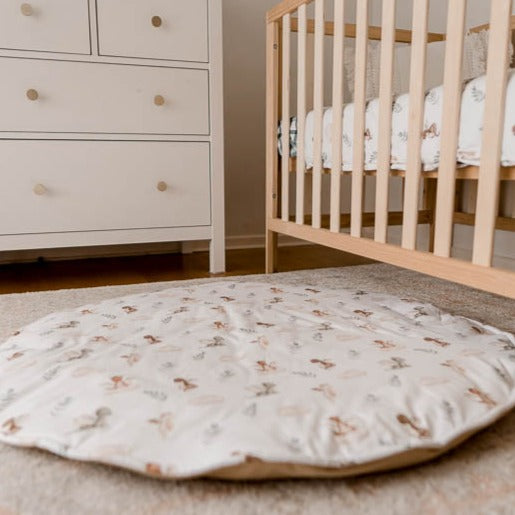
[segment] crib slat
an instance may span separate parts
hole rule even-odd
[[[287,14],[283,17],[282,36],[282,160],[281,165],[282,169],[281,186],[281,216],[283,221],[289,221],[289,168],[290,152],[289,148],[290,118],[290,82],[291,46],[290,42],[291,28],[291,15]]]
[[[407,170],[405,183],[404,206],[404,217],[402,235],[402,247],[411,250],[416,249],[417,219],[419,200],[421,172],[421,151],[425,96],[424,94],[425,86],[426,51],[429,4],[429,0],[413,0],[413,40],[411,52],[409,102]]]
[[[383,0],[382,23],[382,33],[380,75],[379,116],[379,132],[376,189],[376,209],[375,228],[375,241],[385,244],[387,235],[388,205],[388,190],[391,154],[392,110],[395,31],[395,20],[396,0]]]
[[[508,54],[508,49],[510,38],[510,17],[512,6],[512,0],[497,0],[491,4],[490,32],[486,84],[485,115],[484,119],[478,187],[478,195],[476,207],[476,222],[473,251],[473,264],[491,267],[494,248],[495,225],[498,212],[500,181],[500,165],[505,112],[506,86],[509,59]]]
[[[363,178],[365,155],[364,146],[366,95],[366,76],[368,45],[368,26],[369,0],[361,0],[357,3],[356,22],[356,50],[354,100],[354,125],[353,148],[352,190],[351,207],[351,235],[355,237],[361,237],[364,184]]]
[[[278,46],[279,42],[279,23],[267,23],[266,34],[266,54],[267,58],[266,73],[266,245],[265,266],[267,274],[275,271],[277,262],[277,248],[278,234],[270,228],[272,220],[278,217],[277,187],[278,183],[278,162],[277,139],[278,133],[277,121],[280,115],[279,106],[279,74],[280,70]]]
[[[456,185],[456,155],[458,142],[462,86],[462,67],[465,25],[467,0],[450,0],[448,11],[447,34],[443,94],[443,111],[441,133],[441,152],[438,176],[437,199],[435,217],[435,234],[434,253],[439,256],[449,257],[451,249]]]
[[[315,8],[314,75],[314,149],[313,172],[312,181],[313,185],[312,194],[312,226],[315,228],[321,228],[321,215],[322,157],[323,112],[324,98],[324,0],[315,0]]]
[[[306,63],[307,41],[307,8],[305,4],[299,7],[298,14],[298,74],[297,85],[298,89],[297,94],[297,149],[296,172],[296,224],[304,224],[305,169],[305,135],[306,113]]]
[[[344,30],[345,0],[335,0],[335,13],[333,49],[333,100],[332,110],[333,114],[332,135],[332,158],[333,164],[331,176],[330,219],[330,230],[333,232],[339,232],[341,227],[340,224],[341,180],[342,158],[342,124],[343,104],[344,100],[343,96]]]

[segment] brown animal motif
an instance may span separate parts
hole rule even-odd
[[[224,330],[228,328],[228,326],[227,324],[220,321],[215,321],[214,324],[215,329],[220,330]]]
[[[65,361],[69,362],[82,359],[88,356],[92,351],[89,349],[82,349],[79,351],[71,351],[67,353],[66,353],[64,362]]]
[[[88,309],[81,310],[81,315],[89,315],[93,314],[93,311]]]
[[[440,136],[440,133],[435,123],[433,123],[432,125],[425,130],[424,130],[422,134],[424,139],[434,138]]]
[[[311,288],[305,288],[305,292],[306,291],[316,294],[320,293],[320,290],[318,290]]]
[[[425,336],[424,341],[435,344],[436,345],[440,347],[446,347],[450,345],[449,343],[437,338],[426,337]]]
[[[367,318],[374,314],[373,313],[373,312],[362,310],[354,310],[354,313],[364,317]]]
[[[332,361],[328,360],[315,359],[311,359],[310,361],[311,363],[319,365],[321,368],[326,369],[326,370],[336,366]]]
[[[107,337],[103,336],[94,336],[91,341],[94,343],[106,343],[109,341]]]
[[[183,378],[174,378],[174,383],[178,384],[184,392],[194,389],[198,387],[199,386],[190,381]]]
[[[231,297],[225,296],[221,296],[223,297],[219,297],[226,302],[231,302],[235,301],[235,299]]]
[[[380,340],[376,340],[373,342],[377,345],[378,345],[381,350],[387,350],[392,349],[396,347],[396,345],[388,341]]]
[[[401,424],[408,426],[416,432],[419,438],[426,438],[430,437],[430,433],[427,429],[419,427],[414,421],[407,416],[403,414],[399,414],[397,417],[397,421]]]
[[[22,429],[21,428],[15,418],[11,418],[7,420],[2,424],[2,432],[7,435],[12,435],[20,431]]]
[[[162,343],[162,341],[160,338],[152,336],[153,335],[147,335],[143,337],[148,343],[152,345],[160,343]]]
[[[328,384],[322,384],[317,387],[311,389],[315,391],[322,393],[328,400],[334,400],[336,397],[336,392],[332,386]]]
[[[136,307],[132,306],[125,306],[121,308],[125,313],[130,314],[132,314],[138,311]]]
[[[130,386],[129,381],[125,380],[123,376],[117,375],[111,377],[111,382],[110,386],[112,390],[119,390],[126,387]]]
[[[270,328],[275,326],[275,324],[265,323],[261,322],[257,322],[256,325],[262,327],[266,328]]]
[[[469,388],[468,391],[472,396],[476,397],[479,402],[486,405],[491,408],[492,408],[498,405],[497,404],[489,395],[482,391],[477,388]]]
[[[448,360],[443,363],[440,364],[443,366],[448,367],[450,368],[457,373],[461,375],[465,375],[466,371],[462,366],[458,365],[455,361],[451,360]]]
[[[9,358],[8,356],[7,361],[13,361],[13,360],[21,358],[24,354],[23,352],[19,352],[20,351],[13,353]]]
[[[256,343],[263,348],[267,348],[269,345],[269,340],[264,336],[260,336],[255,340],[251,341],[251,343]]]
[[[135,353],[130,353],[132,354],[122,355],[121,358],[126,360],[128,365],[131,366],[139,362],[141,358],[141,356],[139,354]]]
[[[329,316],[329,313],[323,311],[316,309],[318,310],[313,310],[312,313],[316,316],[321,317],[325,317]]]
[[[150,419],[148,422],[157,426],[159,432],[163,438],[169,435],[173,429],[174,426],[173,421],[173,417],[171,413],[163,413],[158,418]]]
[[[339,416],[334,416],[329,418],[332,428],[332,434],[337,437],[344,437],[351,433],[356,431],[358,429],[351,424],[347,422],[342,420]]]
[[[263,360],[260,360],[256,362],[257,366],[257,370],[264,373],[276,371],[277,367],[275,363],[271,362],[269,363]]]

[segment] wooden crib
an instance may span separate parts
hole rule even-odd
[[[500,167],[509,55],[508,49],[513,27],[512,0],[492,0],[486,86],[485,112],[480,166],[458,167],[456,161],[462,88],[462,68],[467,0],[450,0],[447,34],[428,33],[429,0],[413,0],[414,13],[412,31],[395,28],[396,0],[383,0],[381,27],[369,26],[369,0],[357,1],[355,25],[345,24],[345,0],[285,0],[267,13],[267,104],[266,269],[269,274],[276,270],[278,234],[282,234],[417,271],[505,296],[515,298],[515,272],[492,266],[495,229],[515,231],[514,218],[499,215],[499,199],[501,184],[515,180],[515,167]],[[322,135],[324,63],[324,36],[333,36],[332,91],[333,121],[342,119],[344,81],[343,50],[347,38],[355,38],[354,133],[352,172],[342,172],[342,128],[340,123],[332,123],[332,170],[324,170],[322,158]],[[427,44],[436,41],[446,41],[443,91],[443,111],[439,170],[430,172],[421,171],[421,149],[424,115],[425,79]],[[391,169],[392,90],[395,46],[399,42],[411,44],[408,132],[408,149],[406,171]],[[377,170],[365,170],[364,160],[367,56],[368,40],[381,40],[379,111],[379,131]],[[314,161],[312,170],[306,171],[304,140],[307,105],[307,40],[309,32],[314,34],[314,56],[313,61]],[[456,223],[474,226],[472,263],[451,257],[453,230]],[[289,157],[289,129],[293,89],[290,64],[294,62],[292,40],[297,37],[296,77],[297,115],[298,122],[297,159]],[[466,181],[477,181],[476,216],[459,210],[460,186]],[[391,212],[388,205],[389,185],[393,176],[403,177],[402,210]],[[375,209],[364,213],[364,187],[366,175],[376,176]],[[341,213],[342,176],[351,175],[350,213]],[[429,251],[417,249],[417,232],[420,224],[430,224]],[[327,214],[322,213],[322,182],[325,174],[330,175],[330,208]],[[387,242],[387,228],[392,225],[402,225],[402,243],[397,245]],[[328,2],[334,2],[334,21],[325,21],[324,10]],[[311,205],[306,206],[306,180],[312,180]],[[282,123],[282,159],[278,152],[278,121]],[[314,3],[314,19],[308,19],[308,5]],[[365,237],[364,227],[373,227],[373,236]],[[290,181],[296,194],[290,196]]]

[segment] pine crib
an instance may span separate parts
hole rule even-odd
[[[495,229],[515,231],[515,218],[499,216],[499,199],[501,184],[515,180],[515,167],[501,167],[501,151],[509,60],[508,48],[514,24],[511,0],[492,0],[486,86],[485,113],[482,138],[480,166],[456,167],[462,85],[462,68],[467,0],[449,0],[447,34],[428,33],[429,0],[413,0],[415,14],[411,31],[396,29],[395,24],[396,0],[382,0],[382,27],[369,26],[369,0],[357,1],[355,26],[345,23],[345,0],[285,0],[267,12],[267,149],[266,172],[266,271],[270,273],[276,270],[278,234],[281,234],[399,266],[515,299],[515,272],[492,266]],[[333,120],[341,120],[344,101],[343,47],[347,38],[355,38],[354,118],[352,172],[341,172],[342,128],[340,123],[332,123],[332,170],[324,169],[322,161],[322,128],[325,36],[333,36],[332,91]],[[424,116],[425,76],[427,44],[435,41],[445,41],[445,66],[443,88],[443,114],[441,132],[440,163],[437,171],[423,172],[421,165],[421,148]],[[390,160],[390,136],[392,124],[392,92],[395,43],[411,43],[407,159],[406,170],[392,170]],[[369,40],[380,40],[381,47],[377,171],[365,170],[364,160],[367,50]],[[304,141],[305,121],[307,109],[307,33],[315,34],[313,64],[314,160],[312,170],[306,170]],[[474,226],[472,262],[451,257],[454,223]],[[460,211],[457,199],[464,181],[477,181],[476,215]],[[290,157],[288,140],[292,98],[295,92],[297,97],[298,137],[297,159]],[[390,180],[395,176],[402,177],[403,189],[402,210],[390,212],[388,200]],[[373,212],[364,212],[365,176],[376,176],[375,206]],[[342,176],[351,175],[350,213],[341,213]],[[430,224],[429,251],[417,249],[417,231],[420,224]],[[322,214],[322,177],[330,174],[330,213]],[[386,241],[388,226],[402,225],[402,240],[399,246]],[[292,89],[293,33],[297,33],[296,90]],[[325,21],[324,3],[334,2],[334,21]],[[305,206],[306,180],[312,180],[312,206]],[[282,123],[282,158],[278,152],[278,120]],[[307,10],[309,4],[314,4],[315,19],[308,19]],[[373,238],[363,235],[364,227],[373,227]],[[290,180],[296,194],[290,196]]]

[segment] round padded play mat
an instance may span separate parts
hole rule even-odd
[[[13,445],[42,448],[67,458],[105,463],[164,478],[186,478],[205,476],[239,479],[318,476],[345,476],[411,465],[440,455],[515,407],[515,336],[410,299],[351,289],[326,289],[225,280],[114,299],[48,316],[20,330],[0,345],[0,441]]]

